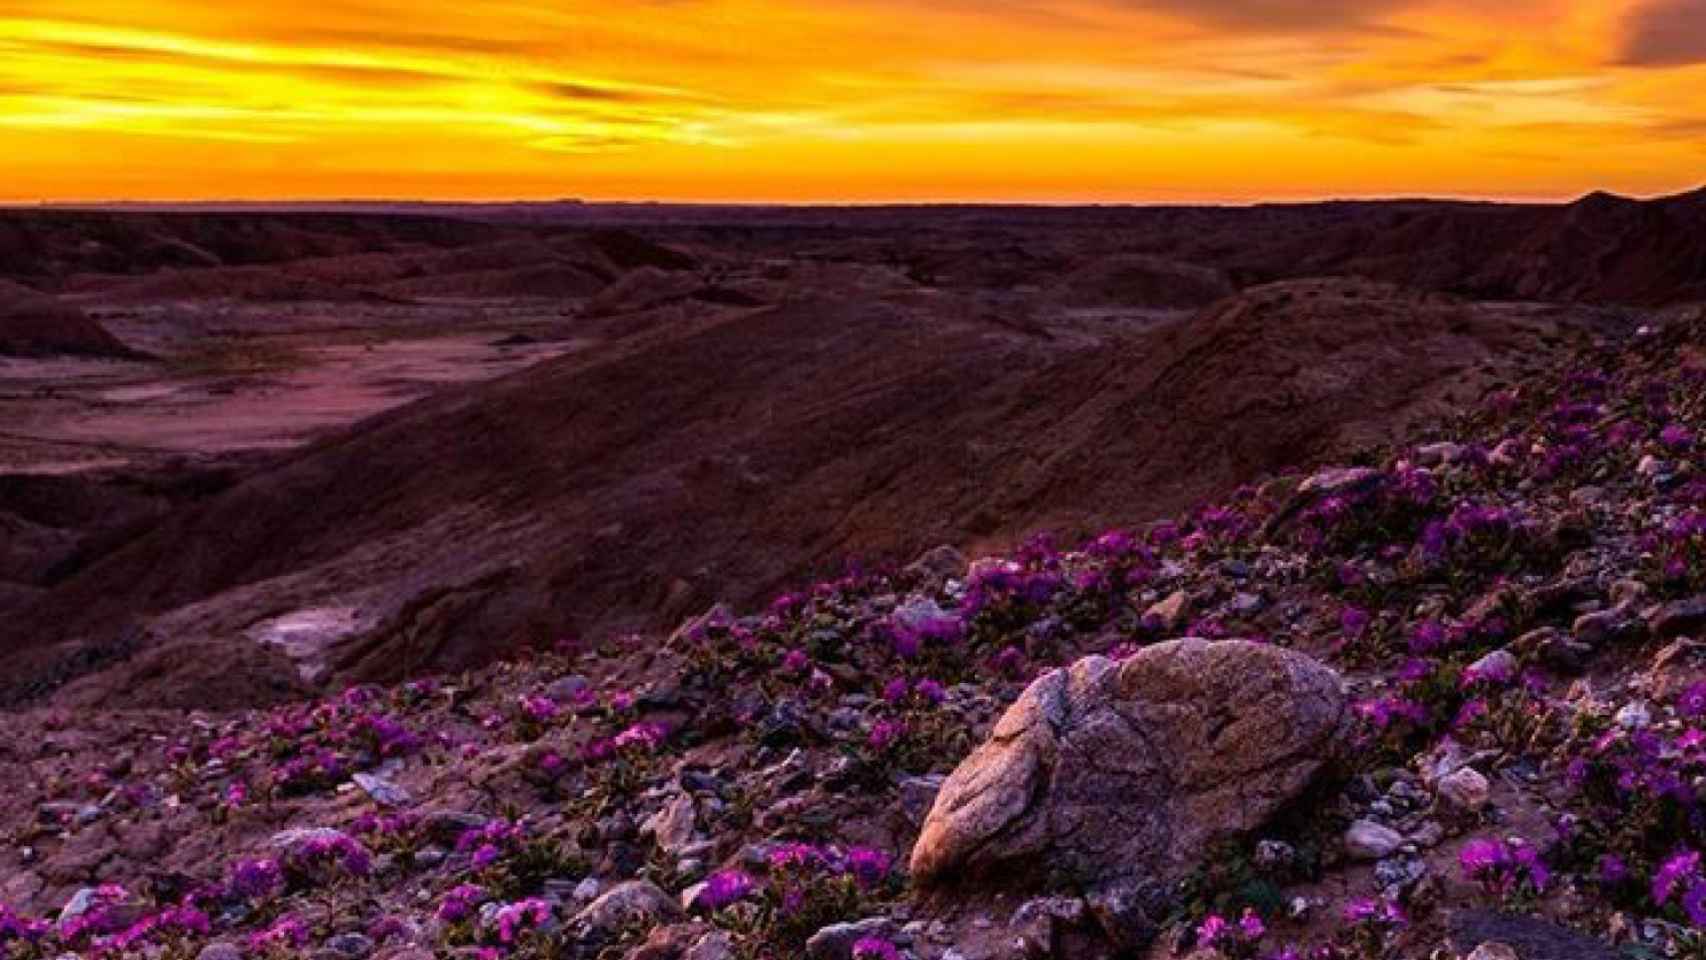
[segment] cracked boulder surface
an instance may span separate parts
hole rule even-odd
[[[1300,653],[1259,643],[1189,638],[1153,646],[1122,662],[1093,656],[1038,678],[1001,718],[989,738],[945,781],[912,852],[914,880],[925,885],[979,884],[990,878],[1029,878],[1038,871],[1088,887],[1132,881],[1169,884],[1192,870],[1214,840],[1256,829],[1305,788],[1326,763],[1343,754],[1351,715],[1340,678],[1333,670]]]

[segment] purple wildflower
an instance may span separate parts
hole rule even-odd
[[[852,960],[900,960],[900,955],[896,947],[888,941],[877,937],[865,937],[855,941],[850,954]]]
[[[1698,852],[1684,849],[1669,857],[1655,873],[1652,880],[1651,891],[1653,902],[1661,906],[1669,901],[1684,883],[1698,878],[1701,858]]]
[[[693,904],[708,911],[717,911],[745,899],[756,890],[757,885],[751,876],[740,870],[723,870],[712,874],[707,880],[705,886]]]
[[[487,891],[483,887],[473,884],[462,884],[448,892],[438,906],[436,913],[438,919],[451,923],[461,922],[469,918],[477,905],[487,899]]]

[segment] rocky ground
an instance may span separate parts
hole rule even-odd
[[[36,710],[4,716],[0,946],[16,957],[603,957],[645,960],[1206,956],[1281,958],[1703,956],[1706,904],[1700,781],[1706,748],[1706,479],[1698,469],[1706,427],[1706,324],[1680,316],[1576,351],[1564,362],[1330,468],[1272,478],[1167,521],[1065,545],[1042,539],[975,561],[941,548],[902,568],[854,569],[751,610],[717,606],[667,636],[546,643],[506,663],[387,686],[351,685],[322,700],[247,711]]]

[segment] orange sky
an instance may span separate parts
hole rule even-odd
[[[1706,0],[799,0],[765,3],[754,0],[320,0],[299,5],[234,0],[0,0],[0,200],[397,197],[778,200],[1180,201],[1407,194],[1566,198],[1597,187],[1648,195],[1706,184]]]

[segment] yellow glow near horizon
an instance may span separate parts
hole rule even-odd
[[[1706,172],[1706,0],[1516,0],[1495,6],[1461,0],[833,0],[763,3],[756,0],[524,0],[448,5],[412,0],[339,0],[293,7],[228,0],[165,0],[144,6],[115,0],[0,0],[0,141],[7,155],[0,200],[408,198],[541,198],[826,201],[936,200],[1179,201],[1416,194],[1562,198],[1601,188],[1646,195],[1698,187]]]

